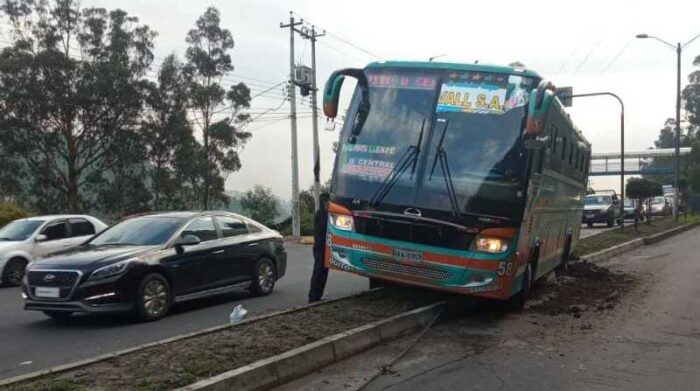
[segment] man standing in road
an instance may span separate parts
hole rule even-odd
[[[324,192],[319,197],[319,208],[314,217],[314,240],[313,249],[314,263],[309,294],[309,303],[316,302],[322,300],[328,274],[328,270],[324,263],[324,256],[325,252],[328,217],[328,204],[330,199],[330,195]]]

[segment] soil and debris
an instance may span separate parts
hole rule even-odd
[[[620,302],[621,298],[633,288],[638,280],[632,275],[613,271],[589,262],[584,261],[570,264],[566,271],[558,272],[555,280],[548,283],[541,283],[532,288],[532,296],[528,305],[528,311],[549,315],[571,314],[574,318],[580,318],[582,314],[591,311],[600,311],[611,310]]]
[[[440,296],[423,290],[399,289],[386,289],[382,291],[369,292],[353,298],[317,306],[300,311],[242,324],[209,334],[178,341],[128,354],[57,375],[51,375],[32,381],[1,387],[0,390],[80,391],[85,390],[167,390],[184,386],[205,378],[255,362],[368,323],[436,302]]]

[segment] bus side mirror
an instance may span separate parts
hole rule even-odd
[[[531,92],[530,96],[527,120],[526,124],[525,133],[526,136],[536,137],[544,134],[545,129],[545,125],[544,121],[554,96],[556,88],[552,83],[546,80],[542,80],[536,89]]]
[[[361,93],[361,101],[354,119],[352,123],[350,142],[352,143],[360,133],[368,116],[370,110],[368,81],[364,73],[364,69],[350,68],[333,71],[327,82],[324,91],[324,99],[323,106],[324,114],[330,119],[334,119],[337,115],[339,98],[341,89],[345,76],[353,77],[357,80]]]

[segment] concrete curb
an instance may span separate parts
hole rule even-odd
[[[370,323],[342,333],[331,336],[287,352],[218,375],[178,389],[175,391],[184,391],[265,390],[298,378],[322,367],[341,360],[381,343],[417,330],[429,324],[439,312],[445,303],[441,302],[399,314],[390,318]]]
[[[324,305],[357,297],[383,289],[381,288],[375,288],[370,290],[350,295],[332,299],[271,312],[257,317],[252,317],[236,324],[226,324],[212,327],[197,331],[178,335],[158,341],[139,345],[71,363],[56,366],[20,375],[6,379],[0,381],[0,386],[4,386],[51,374],[61,373],[134,352],[136,351],[166,344],[181,340],[208,334],[231,327],[254,322],[285,314],[291,313],[307,309],[315,306]]]
[[[620,244],[614,246],[597,252],[582,256],[581,260],[595,263],[605,261],[613,257],[622,253],[627,252],[640,247],[644,245],[644,241],[643,238],[638,238],[633,240]]]
[[[677,227],[652,235],[635,239],[597,252],[581,256],[581,261],[596,262],[601,262],[606,261],[617,255],[627,252],[645,245],[649,245],[654,244],[675,235],[689,230],[700,225],[700,222],[694,222]]]
[[[700,222],[695,222],[678,227],[643,238],[645,245],[655,244],[667,238],[675,235],[689,230],[699,225],[700,225]]]

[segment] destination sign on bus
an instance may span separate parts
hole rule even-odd
[[[422,75],[406,75],[391,73],[370,73],[368,79],[368,83],[370,87],[389,88],[420,89],[424,89],[431,90],[435,88],[437,84],[437,79],[434,77]]]

